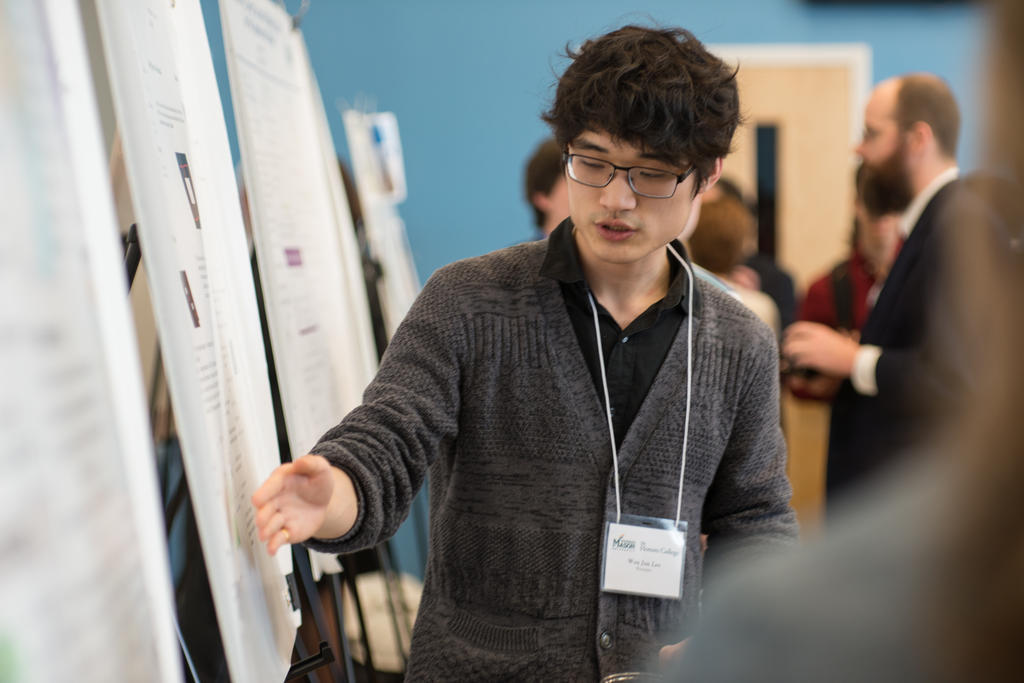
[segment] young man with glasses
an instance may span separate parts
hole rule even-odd
[[[315,549],[344,553],[381,542],[395,532],[430,469],[431,549],[408,669],[409,680],[593,680],[620,672],[656,669],[659,649],[680,639],[697,612],[703,561],[700,533],[709,535],[709,557],[792,543],[796,535],[778,413],[777,353],[773,333],[730,296],[693,279],[678,237],[699,195],[716,180],[739,118],[735,74],[686,31],[627,27],[583,44],[559,82],[553,107],[545,116],[565,154],[571,216],[544,242],[528,243],[450,265],[432,276],[392,341],[362,405],[326,434],[310,455],[278,469],[254,496],[258,525],[272,552],[285,543],[302,541]]]

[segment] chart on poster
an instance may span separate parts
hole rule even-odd
[[[226,656],[233,680],[281,681],[288,668],[298,617],[285,577],[292,571],[286,552],[270,558],[257,539],[250,494],[279,462],[268,380],[243,223],[207,37],[198,0],[124,2],[99,0],[97,6],[117,120],[142,250],[194,510]]]
[[[221,3],[222,25],[246,188],[271,337],[291,451],[296,456],[306,453],[321,435],[357,405],[376,368],[376,355],[358,248],[323,107],[300,31],[293,28],[290,15],[269,0],[226,0]],[[337,570],[337,564],[320,555],[314,570]]]
[[[118,257],[116,227],[98,119],[77,4],[74,0],[0,1],[0,179],[4,192],[0,238],[0,287],[5,294],[0,316],[0,469],[0,681],[96,681],[127,680],[182,681],[180,651],[176,640],[167,553],[138,359],[128,309],[123,267]]]

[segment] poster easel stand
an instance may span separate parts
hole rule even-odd
[[[308,656],[301,638],[297,638],[296,647],[302,659],[292,664],[284,680],[289,681],[301,678],[324,666],[329,666],[333,680],[355,682],[352,660],[348,650],[342,620],[338,619],[339,639],[342,645],[347,677],[342,678],[343,674],[328,643],[321,639],[318,652]],[[322,636],[328,632],[309,564],[308,553],[295,552],[293,558],[305,557],[305,564],[300,560],[296,565],[318,632]],[[141,251],[136,223],[132,223],[124,239],[124,264],[127,281],[127,291],[131,290],[141,259]],[[168,518],[168,532],[173,514],[183,503],[188,493],[183,476],[182,485],[172,495],[165,513]],[[193,680],[199,682],[191,653],[187,646],[175,613],[175,628],[184,657]],[[294,575],[288,577],[290,587],[294,589]]]

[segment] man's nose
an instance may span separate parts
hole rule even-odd
[[[602,188],[601,205],[606,209],[611,211],[626,210],[635,208],[637,202],[636,195],[628,181],[627,172],[621,169],[615,169],[612,179],[608,185]]]

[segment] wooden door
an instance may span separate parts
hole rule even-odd
[[[758,197],[757,127],[775,127],[775,241],[777,262],[794,277],[799,300],[807,285],[848,254],[852,218],[854,155],[852,151],[862,128],[863,110],[870,87],[871,49],[864,45],[733,45],[710,47],[717,54],[740,67],[738,74],[741,110],[746,120],[734,139],[734,151],[725,161],[724,175],[735,181],[749,198]],[[782,414],[789,455],[789,472],[794,491],[793,500],[805,536],[812,535],[820,525],[824,494],[824,479],[829,413],[828,404],[798,399],[783,391]]]

